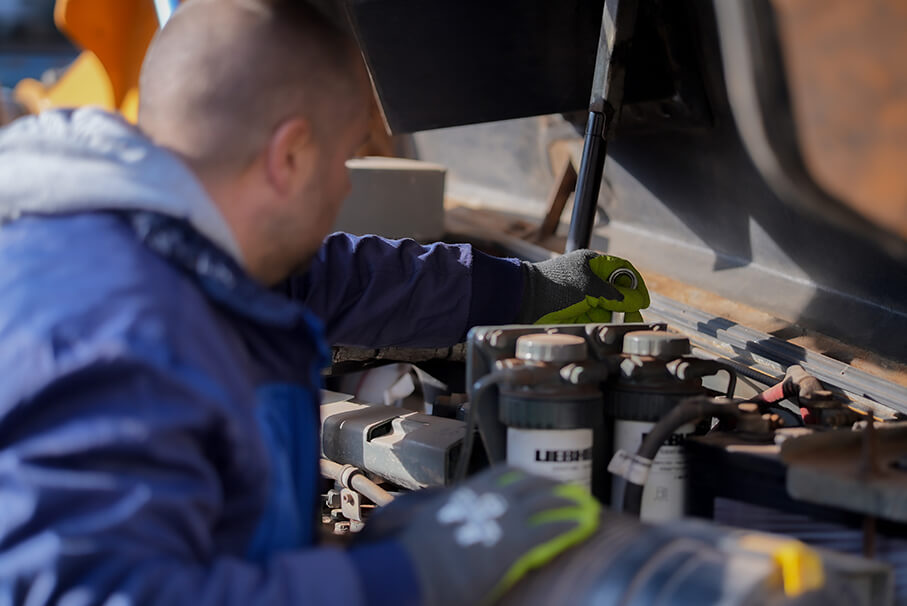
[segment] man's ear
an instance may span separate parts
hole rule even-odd
[[[277,192],[283,195],[287,195],[297,188],[305,178],[310,168],[311,159],[309,152],[314,140],[311,124],[308,120],[301,118],[292,118],[280,124],[271,136],[265,151],[265,165],[268,181]]]

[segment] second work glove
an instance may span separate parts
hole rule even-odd
[[[577,485],[561,484],[506,467],[497,467],[482,473],[453,489],[404,497],[371,516],[362,539],[395,539],[410,555],[420,581],[422,603],[431,606],[448,606],[489,603],[498,599],[529,571],[545,564],[565,550],[587,539],[598,527],[600,506],[585,489]]]
[[[648,295],[641,276],[629,262],[619,258],[605,255],[589,250],[579,250],[539,263],[523,263],[524,281],[521,307],[517,319],[517,323],[568,323],[598,321],[610,321],[610,311],[635,312],[649,305]],[[616,269],[625,272],[615,284],[610,284],[608,280]],[[606,317],[590,317],[590,308],[601,307]],[[634,282],[633,286],[623,283],[628,276]],[[641,321],[641,319],[628,317],[626,321]]]

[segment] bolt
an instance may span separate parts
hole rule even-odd
[[[619,368],[620,366],[621,375],[628,378],[633,377],[637,368],[642,367],[643,361],[636,356],[625,358],[620,362]]]
[[[505,348],[507,344],[506,337],[504,331],[497,329],[488,334],[485,335],[485,340],[492,348],[499,349]]]
[[[614,335],[614,331],[610,331],[608,327],[601,327],[595,335],[599,343],[606,345],[610,345],[614,343],[615,339]]]
[[[761,416],[762,419],[767,422],[770,428],[775,428],[779,426],[783,425],[783,421],[779,415],[774,413],[766,413]]]

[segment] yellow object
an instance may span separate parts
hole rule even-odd
[[[748,534],[741,537],[739,544],[745,550],[763,554],[770,556],[778,567],[781,575],[785,595],[789,597],[796,597],[810,591],[821,588],[825,581],[824,570],[821,559],[816,552],[800,541],[767,535],[757,534]]]
[[[14,90],[14,97],[30,111],[36,113],[49,107],[95,105],[122,112],[126,118],[135,121],[137,115],[138,79],[144,55],[159,26],[153,0],[57,0],[55,7],[55,20],[58,28],[84,51],[56,83],[48,87],[35,80],[25,79]]]
[[[84,51],[73,63],[54,85],[47,87],[34,79],[24,79],[16,87],[14,93],[16,99],[31,113],[37,113],[51,107],[68,106],[96,105],[109,109],[116,109],[110,82],[102,65],[96,56],[91,51]]]

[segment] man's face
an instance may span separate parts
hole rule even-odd
[[[315,176],[314,190],[318,192],[317,196],[319,209],[317,226],[319,246],[326,235],[331,232],[342,204],[351,191],[350,175],[346,163],[364,143],[368,136],[369,120],[367,105],[361,102],[359,111],[341,127],[340,132],[330,134],[322,148],[320,158],[320,167]]]
[[[324,110],[317,132],[297,157],[299,162],[293,170],[298,170],[300,175],[291,191],[287,192],[267,216],[269,257],[287,273],[305,268],[320,248],[325,237],[331,232],[343,201],[349,194],[351,187],[346,161],[352,157],[368,136],[369,122],[369,105],[363,91],[356,91],[364,94],[350,95]]]

